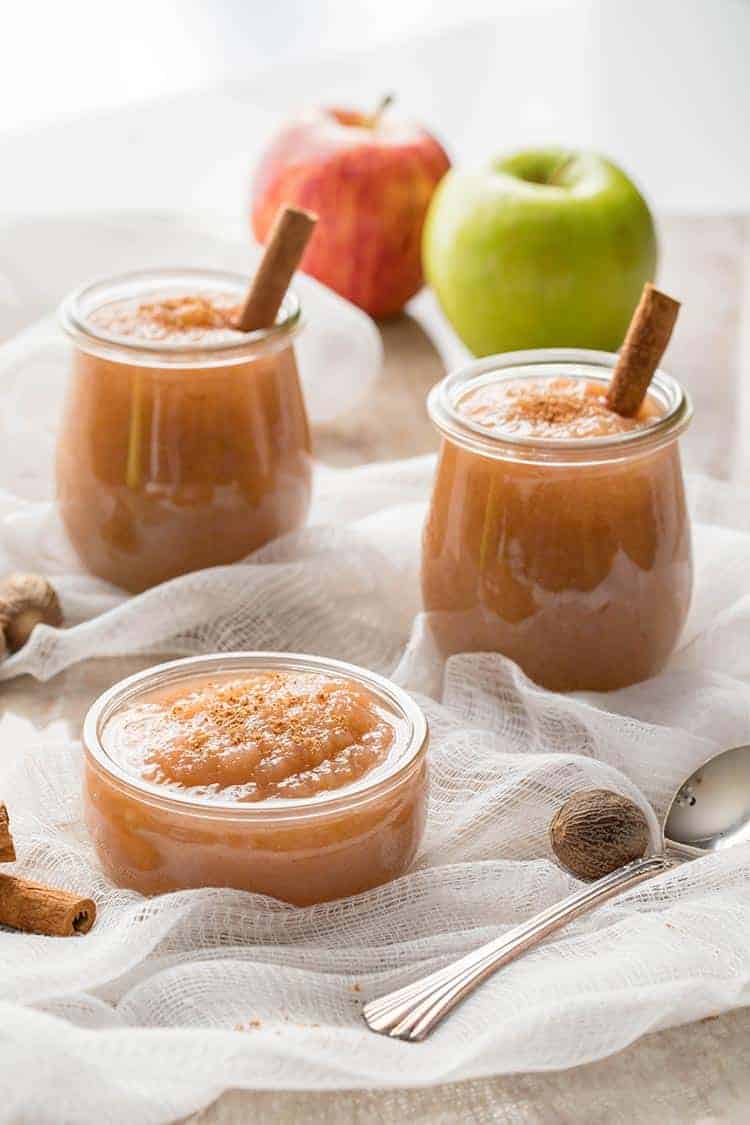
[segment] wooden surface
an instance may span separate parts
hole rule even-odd
[[[750,1103],[750,1008],[646,1037],[617,1056],[572,1071],[493,1078],[426,1089],[319,1094],[263,1093],[228,1094],[191,1120],[202,1125],[237,1125],[251,1121],[287,1123],[319,1122],[323,1125],[407,1122],[444,1123],[497,1122],[511,1124],[549,1122],[607,1124],[745,1121]],[[743,217],[670,219],[663,224],[662,286],[683,301],[683,312],[664,364],[687,386],[695,401],[696,419],[685,446],[688,467],[750,482],[750,442],[744,440],[748,371],[749,221]],[[367,399],[346,417],[316,432],[316,453],[322,459],[338,466],[408,456],[434,449],[437,441],[424,411],[424,394],[443,373],[442,364],[422,326],[406,315],[383,327],[386,356],[384,374]],[[149,662],[140,659],[79,664],[44,686],[21,678],[2,687],[0,741],[18,752],[42,730],[77,739],[82,716],[94,696],[118,678]],[[414,1047],[415,1074],[418,1067],[419,1046]]]
[[[404,314],[381,325],[384,348],[384,364],[381,376],[368,396],[354,408],[331,423],[314,429],[314,447],[316,457],[332,465],[347,466],[373,461],[391,460],[426,453],[438,448],[437,436],[427,416],[425,401],[428,390],[444,375],[444,366],[428,335],[412,316]]]
[[[570,1071],[519,1075],[410,1090],[268,1094],[227,1093],[215,1105],[189,1119],[192,1125],[246,1125],[254,1121],[277,1125],[523,1125],[714,1125],[719,1122],[745,1124],[750,1116],[750,1010],[745,1010],[652,1035],[617,1056]]]

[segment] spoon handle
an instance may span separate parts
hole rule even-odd
[[[540,942],[547,936],[607,900],[673,866],[664,855],[653,855],[632,862],[581,889],[501,936],[439,970],[366,1004],[363,1010],[364,1019],[372,1031],[413,1042],[423,1040],[446,1015],[484,980],[500,968]]]

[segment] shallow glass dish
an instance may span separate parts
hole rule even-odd
[[[265,894],[298,905],[307,905],[355,894],[395,879],[408,870],[423,835],[427,803],[427,724],[421,709],[402,689],[379,675],[347,663],[308,655],[251,652],[211,655],[173,661],[122,680],[96,700],[86,715],[83,728],[84,762],[83,795],[86,821],[106,873],[119,885],[147,894],[207,886],[233,887]],[[394,728],[394,740],[385,760],[353,783],[312,796],[293,799],[275,797],[254,802],[226,801],[177,793],[129,773],[106,749],[105,730],[114,717],[156,693],[218,678],[266,671],[318,674],[346,680],[368,691]]]

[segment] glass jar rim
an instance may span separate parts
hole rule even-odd
[[[225,288],[237,291],[239,297],[247,291],[248,277],[235,272],[197,267],[169,267],[138,270],[87,281],[72,291],[59,305],[58,316],[62,328],[80,350],[111,359],[118,359],[134,366],[174,367],[227,366],[286,346],[302,325],[302,312],[299,298],[291,288],[285,295],[274,326],[244,333],[242,340],[230,339],[201,345],[191,342],[172,344],[140,337],[130,340],[92,325],[88,317],[93,310],[110,301],[147,298],[165,288],[184,289],[189,291]]]
[[[427,749],[428,727],[423,711],[408,693],[385,677],[347,662],[301,653],[249,651],[211,654],[184,658],[156,665],[117,682],[94,701],[83,720],[83,748],[109,779],[142,801],[187,814],[260,822],[322,817],[364,804],[380,797],[399,784]],[[118,709],[149,691],[201,675],[222,674],[235,671],[287,670],[344,676],[369,689],[380,703],[404,722],[406,728],[402,748],[387,772],[377,766],[352,785],[316,798],[276,798],[263,802],[213,801],[178,794],[131,774],[106,752],[101,736],[107,722]]]
[[[687,393],[673,377],[659,368],[655,373],[648,392],[664,406],[664,413],[647,426],[604,436],[579,438],[554,438],[493,433],[461,416],[457,409],[458,400],[471,389],[496,381],[548,377],[553,373],[542,371],[546,367],[563,368],[567,365],[579,369],[580,377],[607,384],[619,354],[586,349],[556,348],[503,353],[472,362],[449,374],[429,391],[427,403],[429,416],[438,430],[454,443],[487,457],[557,463],[607,461],[658,448],[675,440],[688,426],[692,417],[692,403]]]

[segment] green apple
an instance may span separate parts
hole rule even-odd
[[[449,171],[432,198],[423,235],[424,271],[446,315],[466,345],[477,355],[531,348],[566,346],[610,350],[618,349],[645,282],[654,278],[657,256],[655,228],[648,206],[630,179],[615,164],[597,155],[549,148],[520,152],[500,158],[484,171]]]

